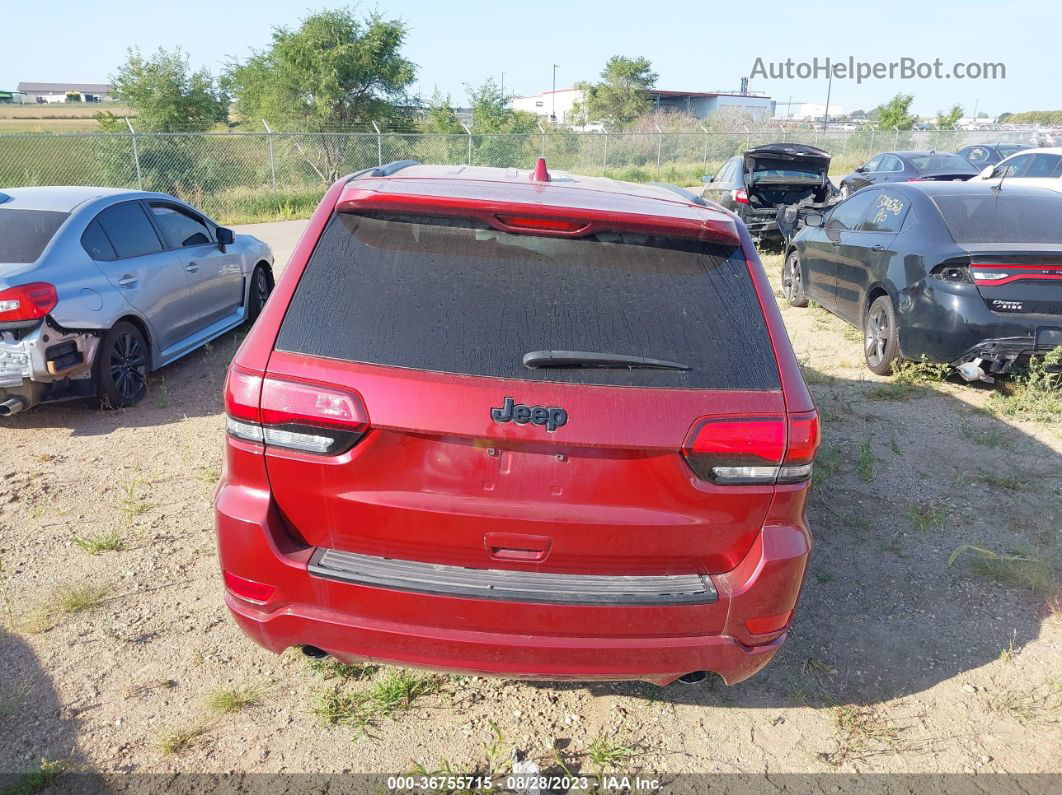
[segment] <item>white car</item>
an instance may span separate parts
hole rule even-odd
[[[1030,187],[1039,187],[1062,191],[1062,147],[1046,147],[1040,148],[1024,149],[982,170],[974,180],[1003,180],[1004,185],[1016,185]]]

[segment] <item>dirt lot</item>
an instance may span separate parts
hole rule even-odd
[[[859,335],[821,309],[785,310],[785,319],[822,414],[825,434],[809,516],[817,544],[800,609],[786,648],[762,674],[737,687],[537,684],[397,672],[389,668],[313,666],[296,651],[276,657],[249,643],[225,613],[214,552],[211,500],[221,461],[223,373],[241,338],[235,333],[153,376],[151,396],[135,409],[109,413],[72,403],[24,413],[0,430],[0,772],[41,770],[42,760],[104,772],[315,772],[503,769],[515,748],[550,771],[638,770],[662,776],[688,772],[1062,772],[1062,622],[1058,601],[1059,528],[1062,524],[1062,423],[1005,421],[993,407],[992,389],[945,383],[898,383],[870,375],[862,363]],[[777,283],[778,256],[765,261]]]

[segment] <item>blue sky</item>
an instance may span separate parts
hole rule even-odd
[[[1062,21],[1062,5],[1030,1],[1017,6],[1003,2],[903,0],[877,4],[816,0],[797,2],[712,2],[708,0],[660,0],[656,3],[589,0],[451,0],[391,0],[357,7],[403,18],[411,28],[406,53],[419,67],[419,90],[427,97],[436,86],[462,104],[465,84],[505,73],[505,87],[520,95],[550,88],[552,64],[558,63],[557,87],[595,77],[611,54],[649,57],[659,75],[659,88],[693,91],[737,88],[740,76],[750,74],[757,56],[769,61],[854,58],[869,62],[898,60],[903,55],[922,62],[941,58],[947,70],[954,62],[1004,62],[1006,80],[908,80],[833,81],[833,101],[848,110],[869,109],[899,91],[915,94],[914,110],[927,115],[954,102],[994,114],[1004,111],[1061,108],[1058,32]],[[218,72],[228,59],[267,45],[273,25],[294,25],[309,11],[339,3],[300,3],[289,0],[191,0],[134,4],[128,0],[4,2],[0,71],[0,89],[13,88],[20,81],[105,82],[131,45],[146,51],[181,45],[194,63]],[[749,88],[766,92],[779,101],[825,101],[826,80],[753,80]]]

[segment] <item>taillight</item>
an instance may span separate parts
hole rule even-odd
[[[733,202],[740,204],[749,204],[749,198],[746,190],[739,188],[731,191],[731,197]]]
[[[361,398],[355,393],[267,376],[261,376],[232,366],[226,382],[225,398],[227,417],[227,433],[235,438],[279,448],[324,455],[335,455],[347,451],[363,437],[368,428],[368,417]]]
[[[756,415],[707,417],[696,423],[682,453],[693,470],[702,480],[731,485],[790,483],[800,482],[810,478],[815,454],[820,439],[817,412],[790,415],[788,422],[781,415]]]
[[[936,280],[948,283],[959,284],[972,284],[973,280],[966,264],[958,263],[944,263],[934,268],[930,275]]]
[[[38,320],[45,317],[57,305],[57,294],[54,286],[44,282],[36,282],[13,287],[0,291],[0,323]]]

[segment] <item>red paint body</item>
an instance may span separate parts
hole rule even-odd
[[[303,453],[227,437],[224,473],[215,500],[220,560],[225,573],[254,582],[246,599],[230,586],[225,600],[242,629],[255,641],[276,652],[310,643],[344,660],[363,659],[525,678],[641,679],[664,684],[693,671],[715,671],[732,684],[760,670],[781,647],[802,584],[811,541],[803,514],[809,484],[722,485],[697,478],[680,452],[705,416],[762,415],[789,417],[814,411],[761,265],[743,224],[717,206],[699,206],[663,189],[596,180],[537,182],[496,169],[465,169],[455,176],[442,167],[411,167],[388,177],[342,180],[326,192],[262,314],[233,360],[238,372],[346,391],[361,400],[369,422],[364,437],[346,452],[332,457]],[[533,233],[563,237],[617,228],[740,244],[744,253],[776,354],[782,390],[748,391],[640,388],[513,380],[422,371],[317,358],[273,350],[279,327],[316,242],[333,212],[362,209],[476,217],[506,232],[528,233],[524,218],[586,222],[580,225],[552,223]],[[643,606],[533,604],[410,592],[350,584],[311,575],[306,566],[316,546],[373,556],[482,569],[604,575],[708,574],[719,595],[712,604]],[[572,419],[554,436],[535,425],[491,422],[489,409],[513,393],[529,405],[563,405]],[[237,400],[254,407],[254,380]]]

